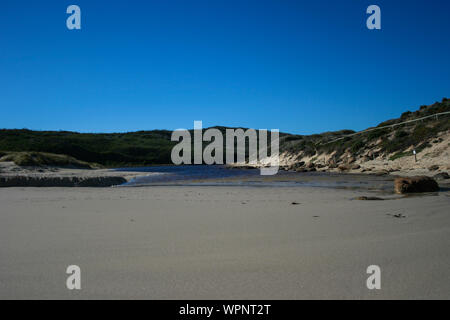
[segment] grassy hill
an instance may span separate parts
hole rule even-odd
[[[89,169],[101,167],[98,165],[78,160],[72,157],[65,155],[49,153],[39,152],[0,152],[0,162],[7,161],[11,161],[20,166],[51,166],[71,168],[84,168]]]
[[[143,131],[127,133],[97,134],[57,131],[34,131],[22,129],[20,130],[0,130],[0,151],[12,151],[19,152],[29,151],[68,155],[82,161],[96,163],[108,166],[166,164],[171,163],[170,156],[171,149],[174,143],[170,141],[171,132],[158,130],[152,131]]]
[[[441,101],[428,106],[421,106],[419,110],[413,112],[409,111],[404,112],[399,118],[388,120],[381,123],[376,127],[367,129],[358,134],[351,130],[345,130],[334,132],[328,132],[320,134],[307,136],[291,135],[280,139],[280,150],[290,153],[306,156],[311,156],[324,153],[330,154],[334,152],[334,156],[338,158],[347,151],[355,156],[365,153],[369,149],[376,149],[377,153],[386,155],[393,154],[393,157],[401,157],[404,153],[404,151],[412,146],[419,152],[430,146],[430,141],[436,138],[439,133],[450,130],[449,114],[436,117],[431,117],[421,121],[417,121],[401,124],[401,123],[429,116],[437,113],[450,112],[450,100],[445,98]]]
[[[171,149],[177,143],[170,141],[171,131],[163,130],[143,131],[124,133],[96,134],[61,131],[33,131],[25,129],[8,130],[4,129],[0,131],[0,156],[4,159],[16,159],[18,163],[24,164],[29,163],[33,164],[57,162],[54,156],[49,157],[48,153],[68,156],[83,163],[95,163],[107,166],[131,166],[161,164],[170,164]],[[395,157],[401,157],[405,149],[414,146],[418,152],[428,147],[431,140],[439,133],[450,129],[449,115],[401,125],[396,124],[438,113],[450,111],[450,100],[445,98],[441,101],[429,106],[423,106],[415,112],[406,111],[399,118],[386,121],[377,125],[380,127],[398,125],[390,128],[385,128],[366,132],[352,136],[347,136],[356,133],[351,130],[345,130],[305,136],[280,133],[280,151],[305,156],[312,156],[322,153],[335,153],[335,158],[347,152],[357,155],[365,153],[368,148],[377,148],[379,153],[391,154]],[[15,152],[16,156],[3,157],[11,152]],[[220,131],[225,132],[226,127],[217,127]],[[45,156],[36,154],[47,153]]]
[[[172,148],[177,142],[170,141],[172,132],[167,130],[140,131],[136,132],[102,134],[82,133],[62,131],[35,131],[24,129],[2,129],[0,132],[0,157],[7,152],[39,152],[66,155],[77,159],[84,162],[95,163],[110,167],[131,166],[162,164],[171,164],[171,152]],[[226,127],[215,127],[225,135]],[[287,135],[281,132],[280,136]]]

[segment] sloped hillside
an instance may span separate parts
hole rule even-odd
[[[378,161],[394,161],[398,166],[405,165],[404,161],[396,161],[404,157],[415,161],[409,166],[414,167],[424,166],[433,163],[445,167],[450,166],[450,162],[448,157],[450,126],[450,100],[445,98],[441,101],[428,106],[423,106],[418,110],[413,112],[409,111],[403,113],[400,118],[389,120],[381,123],[376,127],[367,129],[358,133],[348,130],[308,136],[289,136],[281,138],[280,147],[282,155],[282,163],[290,168],[299,169],[325,168],[332,169],[340,168],[344,170],[359,169],[362,164],[372,161],[369,165],[374,164]],[[416,162],[413,156],[413,149],[417,154],[417,159],[422,161]]]
[[[423,167],[430,165],[439,165],[442,170],[448,170],[449,162],[448,157],[450,129],[450,100],[445,98],[441,101],[428,106],[422,106],[415,112],[405,111],[399,118],[386,121],[373,128],[358,132],[347,130],[304,136],[280,133],[281,165],[288,169],[294,169],[298,171],[325,170],[349,170],[368,171],[378,167],[377,160],[390,165],[389,170],[393,170],[395,166],[408,168]],[[35,131],[23,129],[7,130],[0,130],[0,158],[3,157],[3,161],[13,161],[22,165],[50,165],[54,162],[70,165],[92,166],[92,163],[110,167],[171,164],[171,151],[176,142],[170,141],[172,131],[160,130],[120,133],[83,133],[60,131]],[[418,162],[410,163],[412,156],[412,150],[416,150]],[[214,127],[225,133],[227,127]],[[56,155],[69,156],[62,158]]]
[[[66,131],[35,131],[22,129],[20,130],[0,130],[0,153],[13,152],[39,152],[66,155],[81,161],[92,163],[97,163],[106,166],[123,166],[138,165],[167,164],[171,162],[170,155],[172,147],[175,143],[170,141],[171,132],[164,130],[144,131],[125,133],[111,133],[105,134],[68,132]]]

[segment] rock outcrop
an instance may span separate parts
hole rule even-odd
[[[53,177],[31,176],[4,176],[0,178],[0,187],[108,187],[122,184],[128,182],[124,177],[116,176],[94,177]]]
[[[400,177],[396,178],[394,182],[394,186],[395,192],[400,194],[409,193],[432,192],[439,191],[439,186],[437,182],[432,178],[425,176],[418,176],[414,177]]]
[[[443,180],[450,179],[450,175],[446,172],[442,172],[440,173],[439,173],[433,176],[434,179],[439,180]]]

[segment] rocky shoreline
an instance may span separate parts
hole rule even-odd
[[[125,178],[118,176],[94,177],[61,177],[17,176],[11,176],[9,177],[0,177],[0,187],[107,187],[119,185],[128,182]]]
[[[279,164],[280,170],[295,172],[315,172],[352,173],[376,175],[411,176],[427,176],[442,180],[450,179],[450,132],[444,132],[436,139],[429,141],[429,147],[418,153],[414,156],[412,147],[405,151],[403,157],[393,158],[394,154],[387,154],[382,152],[377,144],[370,146],[363,152],[357,154],[348,149],[341,155],[337,157],[335,151],[328,153],[316,153],[313,157],[300,151],[299,153],[290,152],[282,152],[279,156]],[[269,157],[254,165],[239,163],[231,165],[229,167],[248,168],[257,168],[269,166],[274,163],[277,163],[274,158]]]
[[[67,168],[45,167],[23,167],[15,165],[13,162],[0,162],[0,187],[108,187],[120,185],[125,183],[136,177],[137,173],[112,170],[108,169],[81,169]]]

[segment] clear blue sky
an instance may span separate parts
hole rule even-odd
[[[67,130],[87,132],[115,132],[156,129],[193,128],[193,120],[203,120],[204,127],[218,125],[276,129],[286,132],[305,134],[345,128],[359,130],[450,95],[450,1],[378,1],[342,0],[338,1],[192,0],[126,1],[72,0],[38,1],[2,0],[0,6],[0,128],[25,128],[43,130]],[[82,13],[82,30],[76,31],[66,29],[66,7],[71,4],[80,5]],[[371,31],[366,28],[366,7],[371,4],[380,5],[382,17],[382,30]]]

